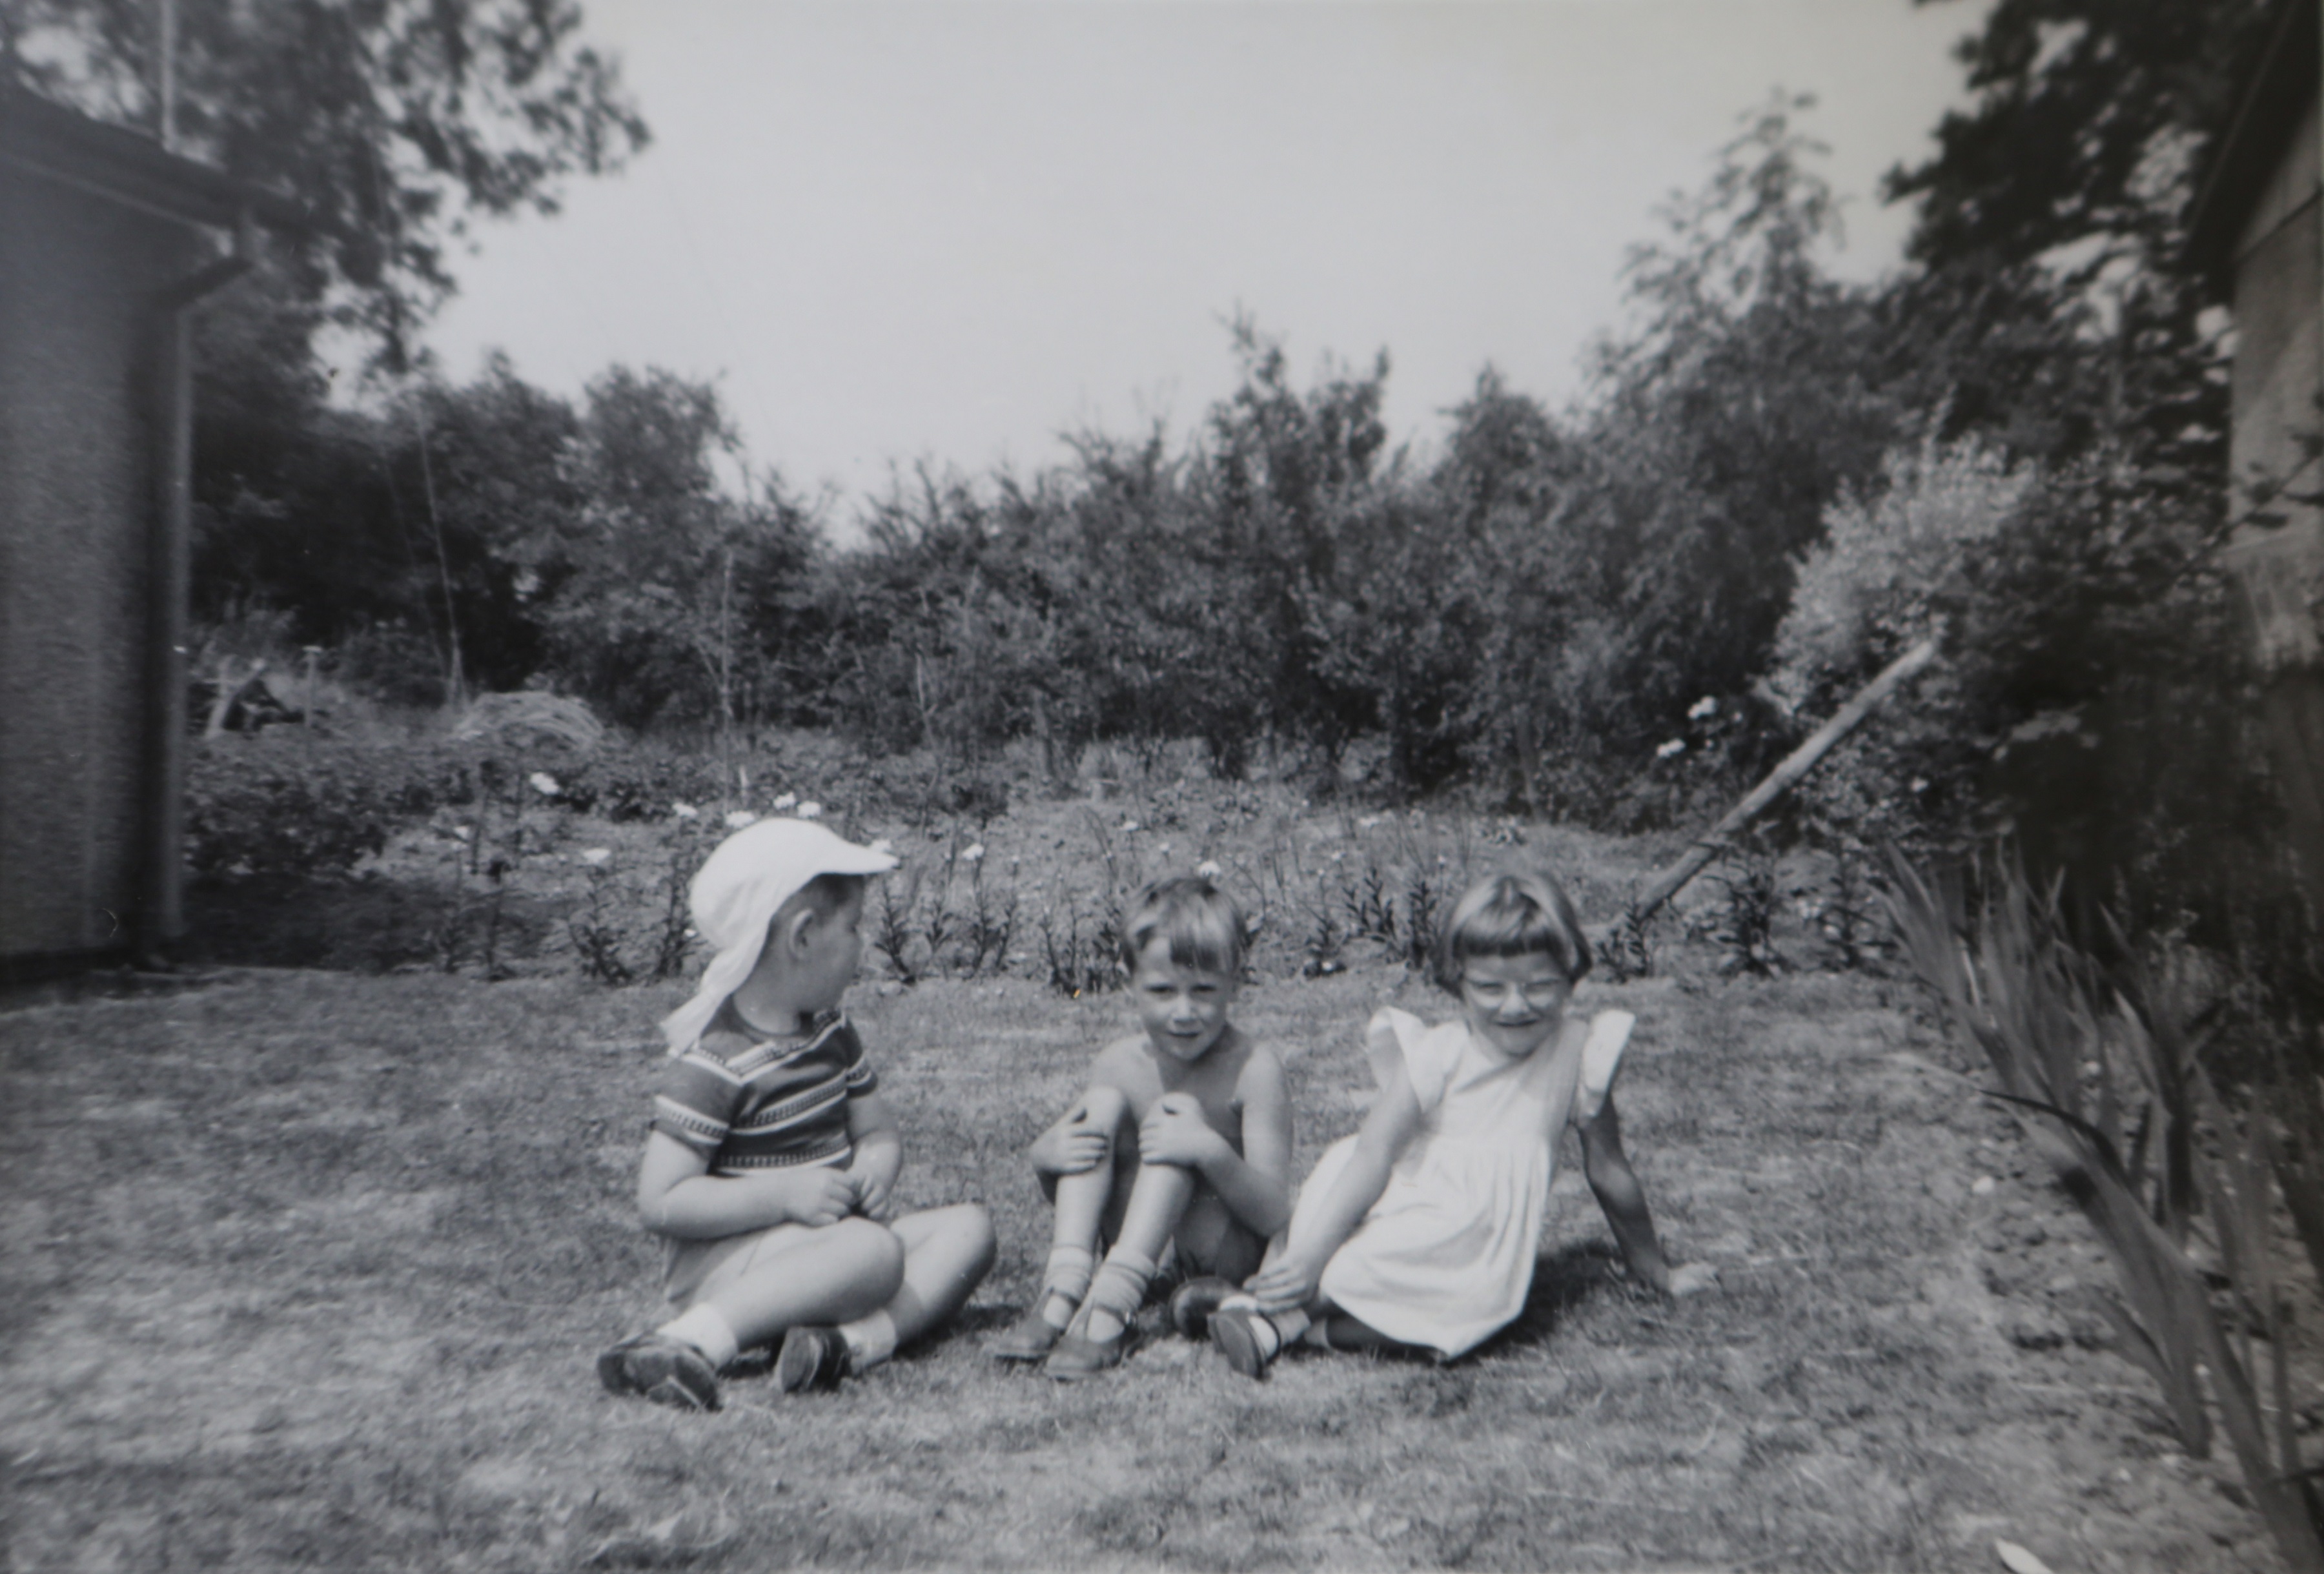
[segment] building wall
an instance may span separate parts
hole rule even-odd
[[[150,396],[153,290],[185,267],[186,230],[60,184],[0,168],[0,958],[126,946],[140,899],[147,796],[145,677],[150,540],[156,503]]]
[[[2324,244],[2319,205],[2319,133],[2318,102],[2313,97],[2238,236],[2235,260],[2234,305],[2237,332],[2234,366],[2231,464],[2241,508],[2259,502],[2255,483],[2290,483],[2296,493],[2317,491],[2318,397],[2324,337],[2319,337],[2320,248]],[[2316,508],[2280,498],[2267,506],[2287,519],[2282,529],[2246,529],[2234,553],[2252,612],[2263,663],[2271,667],[2310,664],[2323,655],[2300,583],[2319,566],[2319,522]]]
[[[2319,395],[2324,392],[2324,204],[2319,204],[2324,129],[2313,91],[2290,140],[2277,152],[2264,186],[2236,240],[2233,291],[2236,330],[2230,461],[2238,508],[2264,507],[2282,522],[2243,526],[2227,556],[2242,590],[2262,674],[2263,722],[2290,820],[2291,849],[2312,902],[2324,912],[2324,642],[2319,642],[2315,599],[2324,588],[2324,517],[2313,503],[2264,494],[2269,481],[2299,495],[2324,491]]]

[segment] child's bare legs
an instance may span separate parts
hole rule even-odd
[[[868,1220],[850,1219],[814,1229],[795,1225],[771,1227],[712,1247],[719,1258],[683,1297],[684,1311],[655,1330],[651,1340],[674,1341],[700,1352],[702,1382],[690,1386],[709,1388],[708,1375],[730,1364],[741,1348],[769,1342],[791,1328],[842,1321],[868,1314],[895,1294],[903,1276],[904,1246],[891,1231]],[[624,1379],[623,1353],[635,1340],[608,1353],[600,1368],[609,1386],[645,1391],[634,1378]],[[696,1392],[694,1402],[715,1409],[715,1394]]]
[[[1307,1342],[1335,1350],[1408,1356],[1434,1355],[1434,1350],[1393,1339],[1347,1313],[1334,1311],[1312,1312]]]
[[[852,1218],[821,1228],[779,1227],[719,1266],[692,1295],[679,1321],[702,1322],[695,1314],[707,1311],[725,1324],[736,1347],[744,1348],[770,1342],[789,1328],[805,1324],[834,1324],[867,1315],[894,1296],[904,1279],[906,1248],[894,1232],[867,1219]],[[733,1355],[697,1338],[692,1339],[721,1366]]]
[[[1087,1292],[1108,1213],[1115,1201],[1117,1147],[1126,1101],[1110,1089],[1098,1089],[1082,1104],[1074,1125],[1102,1137],[1105,1148],[1095,1163],[1084,1171],[1054,1177],[1054,1210],[1051,1270],[1045,1278],[1045,1314],[1059,1327],[1070,1318]]]
[[[1341,1309],[1328,1295],[1318,1289],[1305,1305],[1268,1312],[1260,1311],[1258,1297],[1247,1291],[1224,1297],[1209,1315],[1207,1331],[1237,1369],[1249,1376],[1258,1376],[1282,1350],[1297,1342],[1323,1349],[1407,1356],[1434,1355],[1434,1350],[1394,1339]],[[1285,1248],[1288,1236],[1279,1236],[1268,1244],[1261,1267],[1272,1263]]]
[[[1169,1241],[1195,1192],[1196,1181],[1192,1170],[1167,1164],[1139,1164],[1112,1246],[1094,1276],[1085,1302],[1088,1312],[1085,1336],[1102,1344],[1119,1337],[1141,1303],[1165,1244]]]
[[[1054,1177],[1053,1243],[1037,1312],[1052,1327],[1063,1328],[1085,1302],[1091,1306],[1090,1337],[1102,1340],[1117,1337],[1143,1294],[1163,1246],[1169,1239],[1196,1188],[1194,1173],[1176,1166],[1139,1164],[1134,1155],[1137,1134],[1125,1095],[1102,1085],[1088,1091],[1073,1124],[1102,1134],[1107,1147],[1099,1161],[1084,1171]],[[1114,1243],[1102,1269],[1096,1262],[1098,1247],[1110,1237]]]
[[[991,1267],[995,1255],[995,1235],[986,1210],[973,1203],[905,1214],[888,1228],[902,1248],[901,1283],[885,1304],[841,1327],[839,1331],[847,1339],[853,1369],[860,1371],[954,1318]]]
[[[1035,1315],[1054,1330],[1063,1330],[1076,1313],[1091,1285],[1102,1229],[1115,1191],[1115,1150],[1126,1101],[1110,1089],[1098,1089],[1067,1118],[1069,1128],[1098,1137],[1103,1146],[1093,1164],[1079,1173],[1043,1176],[1053,1207],[1052,1247],[1034,1307]]]

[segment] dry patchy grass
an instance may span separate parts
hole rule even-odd
[[[1238,1380],[1208,1350],[1156,1338],[1111,1381],[1064,1386],[991,1362],[979,1347],[1031,1290],[1047,1222],[1019,1155],[1126,1012],[1119,998],[1065,1002],[1020,978],[859,990],[854,1008],[908,1129],[907,1201],[988,1202],[1003,1255],[958,1329],[832,1396],[786,1400],[763,1382],[737,1381],[721,1414],[681,1415],[599,1392],[592,1356],[649,1317],[656,1256],[628,1207],[657,1017],[678,990],[250,971],[166,994],[23,1006],[0,1017],[7,1176],[0,1419],[9,1565],[16,1569],[942,1567],[1990,1569],[1997,1535],[2029,1545],[2061,1570],[2270,1568],[2260,1527],[2175,1448],[2143,1376],[2106,1349],[2083,1298],[2106,1272],[2004,1118],[1978,1100],[1961,1063],[1877,981],[1858,977],[1590,986],[1584,1001],[1640,1015],[1621,1095],[1637,1165],[1675,1256],[1716,1264],[1722,1289],[1677,1304],[1632,1295],[1579,1176],[1562,1172],[1533,1302],[1511,1332],[1452,1367],[1295,1354],[1261,1385]],[[1258,984],[1238,1015],[1286,1049],[1304,1164],[1359,1115],[1358,1025],[1402,975],[1371,964],[1325,980]]]

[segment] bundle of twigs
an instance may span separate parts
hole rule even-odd
[[[521,748],[553,741],[584,753],[593,751],[603,740],[604,729],[581,699],[539,691],[519,691],[480,695],[466,711],[451,734],[456,740],[497,742]]]

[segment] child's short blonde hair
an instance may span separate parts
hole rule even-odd
[[[1570,982],[1578,982],[1592,966],[1592,948],[1570,899],[1556,880],[1544,870],[1508,870],[1475,883],[1460,897],[1447,919],[1434,952],[1435,981],[1449,992],[1460,991],[1469,959],[1545,954],[1554,959]]]
[[[1245,930],[1242,917],[1233,900],[1204,876],[1194,875],[1151,882],[1134,896],[1122,925],[1121,953],[1124,967],[1134,974],[1143,952],[1157,937],[1166,941],[1172,963],[1239,978],[1244,955]]]

